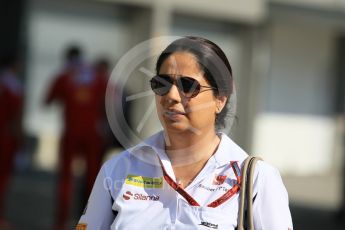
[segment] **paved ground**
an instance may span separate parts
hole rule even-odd
[[[48,230],[53,229],[53,221],[55,202],[54,202],[56,178],[53,173],[33,172],[29,172],[25,173],[18,173],[14,176],[8,196],[7,205],[7,217],[12,226],[11,230]],[[336,214],[335,210],[329,209],[331,208],[325,209],[312,208],[292,203],[291,207],[294,223],[294,228],[298,230],[326,230],[336,230],[345,229],[345,219],[343,219],[337,223],[335,218]],[[75,199],[74,206],[71,213],[71,230],[77,221],[82,204],[78,204],[77,199]],[[80,194],[81,186],[77,186],[75,196],[76,198]],[[82,179],[80,178],[75,180],[79,185]]]
[[[48,230],[53,229],[54,225],[55,203],[56,176],[52,173],[34,172],[30,172],[28,173],[23,173],[15,175],[10,188],[7,201],[7,218],[11,225],[10,230]],[[79,185],[82,179],[82,178],[76,179],[76,185],[74,197],[74,202],[71,208],[71,222],[70,220],[71,230],[75,225],[81,212],[83,205],[79,203],[77,198],[80,193],[81,195],[81,189]]]

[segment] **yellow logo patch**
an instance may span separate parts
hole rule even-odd
[[[126,184],[133,185],[138,187],[149,188],[162,188],[163,186],[163,178],[153,178],[140,176],[136,175],[128,174],[125,181]]]

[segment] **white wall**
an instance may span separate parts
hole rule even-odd
[[[303,175],[326,174],[333,170],[333,167],[340,167],[335,160],[340,152],[336,152],[337,140],[337,123],[334,113],[335,104],[334,95],[335,84],[334,65],[336,32],[333,27],[320,24],[316,25],[302,20],[298,21],[290,17],[274,17],[270,25],[271,53],[271,69],[265,80],[265,84],[262,94],[263,107],[255,120],[255,126],[253,146],[254,152],[262,156],[286,174]]]

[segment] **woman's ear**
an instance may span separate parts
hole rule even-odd
[[[227,100],[227,97],[225,96],[218,96],[216,99],[216,113],[219,114],[222,110],[226,104]]]

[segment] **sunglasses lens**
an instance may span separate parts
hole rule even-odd
[[[194,97],[198,94],[200,90],[200,86],[199,82],[195,79],[188,77],[182,77],[180,78],[180,82],[182,89],[182,91],[186,97]]]
[[[168,76],[160,75],[156,75],[158,76],[153,77],[150,82],[151,84],[151,88],[154,92],[156,94],[160,96],[162,96],[167,94],[171,88],[172,84],[172,79]]]
[[[191,98],[197,96],[200,91],[201,86],[197,80],[189,77],[181,77],[177,79],[177,86],[182,93],[183,93],[185,97]],[[153,77],[150,82],[151,83],[151,87],[155,94],[162,96],[166,95],[170,90],[174,81],[169,75],[158,75],[154,77]]]

